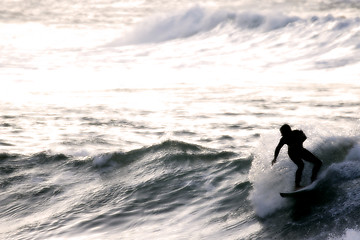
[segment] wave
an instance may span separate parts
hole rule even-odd
[[[167,163],[178,162],[180,163],[190,161],[215,161],[220,159],[225,160],[233,158],[238,155],[235,152],[221,151],[220,152],[194,144],[178,141],[168,140],[160,143],[126,152],[112,152],[99,154],[92,157],[81,157],[73,156],[62,153],[41,152],[30,155],[26,155],[5,153],[0,153],[0,171],[4,174],[10,174],[17,170],[25,170],[38,167],[57,164],[63,166],[75,167],[90,166],[97,168],[106,168],[110,166],[116,166],[115,169],[125,165],[142,161]]]
[[[48,229],[49,223],[55,230],[51,234],[56,233],[60,235],[65,231],[74,233],[90,231],[95,228],[107,231],[127,231],[127,226],[137,219],[144,219],[144,215],[152,218],[171,219],[180,207],[191,212],[188,217],[197,221],[205,215],[212,216],[226,215],[239,209],[239,201],[246,209],[251,209],[246,198],[251,188],[251,184],[246,177],[253,157],[241,157],[234,152],[220,151],[195,144],[178,141],[168,140],[153,145],[124,152],[111,152],[91,157],[80,158],[63,154],[53,154],[46,152],[37,153],[30,156],[3,154],[0,163],[0,168],[6,166],[15,168],[0,177],[0,185],[6,194],[1,208],[3,217],[12,219],[16,221],[20,218],[33,219],[40,212],[44,212],[42,219],[38,220],[39,228]],[[64,229],[61,221],[67,221],[72,227]],[[90,213],[87,218],[83,216],[83,212]],[[27,223],[23,221],[20,226]]]
[[[260,28],[266,31],[269,31],[284,27],[291,23],[298,21],[301,18],[277,14],[263,14],[252,12],[237,13],[232,11],[224,10],[214,10],[197,6],[191,8],[169,16],[161,17],[156,17],[149,19],[138,25],[126,36],[111,43],[107,46],[115,46],[131,44],[154,43],[162,42],[182,38],[187,38],[197,34],[207,32],[219,27],[223,27],[230,23],[241,29],[255,29]]]
[[[218,151],[194,144],[178,141],[168,140],[160,143],[123,153],[119,152],[103,154],[97,156],[93,158],[93,163],[96,168],[102,170],[106,175],[110,175],[116,178],[121,190],[118,194],[127,199],[124,203],[122,208],[116,209],[123,214],[127,213],[132,214],[141,214],[144,212],[151,212],[151,214],[165,214],[194,201],[203,203],[203,196],[215,190],[213,197],[219,198],[219,208],[215,211],[221,211],[221,209],[238,207],[239,195],[246,195],[251,188],[251,184],[245,179],[241,181],[235,177],[239,174],[246,175],[251,165],[252,157],[241,158],[235,152],[222,151]],[[236,184],[222,184],[230,181],[232,175]],[[219,195],[215,189],[222,189],[221,192],[227,192],[227,194]],[[123,179],[125,174],[130,179],[131,184]]]
[[[160,143],[126,152],[115,152],[99,155],[93,158],[94,168],[100,170],[103,176],[112,179],[112,184],[107,184],[98,194],[98,202],[111,201],[117,202],[116,206],[104,212],[105,218],[124,221],[129,218],[137,218],[145,215],[154,218],[160,215],[162,219],[171,219],[178,214],[180,208],[188,212],[187,221],[197,221],[205,215],[211,216],[236,211],[239,207],[239,201],[245,208],[248,204],[246,198],[252,186],[246,176],[251,165],[252,157],[240,157],[235,152],[219,151],[195,144],[178,141],[168,140]],[[84,225],[88,226],[94,219],[84,221]],[[98,223],[109,227],[107,222]],[[159,225],[163,223],[160,219]]]
[[[224,223],[235,222],[227,226],[231,229],[239,229],[245,221],[256,219],[254,212],[263,219],[263,237],[285,239],[290,231],[280,230],[286,214],[294,208],[305,210],[298,202],[294,204],[279,197],[277,189],[287,186],[287,182],[293,181],[293,164],[289,161],[280,161],[275,169],[269,169],[268,152],[264,151],[266,140],[262,139],[260,151],[254,156],[241,157],[237,153],[212,149],[200,145],[179,141],[169,140],[129,151],[100,154],[92,157],[80,158],[63,154],[52,154],[44,151],[30,156],[14,155],[4,153],[0,155],[0,167],[9,166],[14,167],[14,171],[2,174],[0,185],[7,196],[1,209],[3,217],[11,217],[16,221],[20,218],[32,219],[40,212],[46,212],[44,219],[38,220],[39,229],[56,229],[45,234],[85,233],[98,229],[108,232],[121,232],[125,234],[133,223],[146,227],[149,221],[140,222],[144,219],[153,219],[157,224],[167,226],[168,220],[177,222],[179,213],[186,212],[181,221],[194,222],[198,225],[203,223],[201,219],[206,219],[205,226],[209,229]],[[326,200],[311,203],[317,214],[297,223],[307,229],[315,226],[319,215],[339,219],[357,219],[357,214],[350,215],[350,206],[354,207],[356,212],[360,195],[356,193],[359,189],[351,186],[352,181],[360,178],[360,147],[357,139],[346,137],[333,137],[316,144],[313,150],[324,162],[324,168],[321,176],[322,182],[319,186],[319,193]],[[342,197],[338,195],[342,188],[347,193]],[[299,229],[292,233],[303,236]],[[329,230],[319,230],[326,233],[325,240],[329,234]],[[62,227],[65,220],[70,227]],[[271,222],[265,219],[271,214]],[[344,227],[338,231],[344,233]]]
[[[199,160],[209,161],[221,159],[228,159],[235,156],[236,154],[232,152],[223,151],[219,152],[194,144],[178,141],[168,140],[158,144],[156,144],[151,146],[133,150],[128,152],[114,152],[102,154],[94,157],[93,162],[94,166],[99,167],[113,166],[119,164],[127,164],[131,163],[135,161],[141,161],[145,159],[148,161],[154,160],[164,162],[190,161]]]
[[[278,12],[266,13],[251,11],[236,12],[232,10],[222,9],[213,9],[197,6],[170,15],[150,18],[139,24],[135,28],[120,39],[119,38],[106,46],[118,46],[132,44],[155,43],[163,42],[176,39],[188,38],[201,33],[205,33],[220,28],[224,28],[229,25],[233,26],[238,30],[254,30],[267,32],[287,27],[295,24],[299,22],[310,26],[317,22],[321,25],[329,23],[333,23],[329,31],[338,31],[343,30],[360,23],[360,18],[351,19],[347,19],[343,17],[334,17],[330,15],[324,17],[312,16],[306,19],[296,16],[290,16]],[[300,25],[299,30],[303,29],[305,25]]]

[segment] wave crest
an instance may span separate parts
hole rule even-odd
[[[93,162],[94,166],[99,167],[122,165],[130,164],[130,163],[143,160],[150,161],[173,162],[178,162],[190,160],[206,160],[208,161],[222,159],[227,159],[232,157],[236,155],[235,153],[226,151],[218,152],[203,147],[198,145],[179,141],[168,140],[158,144],[156,144],[151,146],[133,150],[128,152],[115,152],[103,154],[94,157]]]
[[[266,31],[269,31],[284,27],[291,23],[298,21],[301,18],[287,16],[280,14],[263,14],[251,12],[246,12],[238,13],[228,10],[214,10],[197,6],[191,8],[173,15],[158,18],[148,19],[137,26],[133,31],[123,38],[116,40],[108,46],[113,46],[131,44],[154,43],[162,42],[175,39],[191,37],[197,34],[207,32],[230,23],[241,29],[253,29],[260,28]]]

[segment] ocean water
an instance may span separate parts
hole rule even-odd
[[[146,0],[24,1],[2,0],[0,6],[0,224],[0,239],[265,239],[355,240],[360,238],[360,38],[360,0],[271,1],[178,1]],[[284,199],[278,192],[292,190],[296,167],[289,159],[284,146],[275,165],[271,166],[274,150],[280,138],[279,127],[286,122],[296,129],[302,129],[308,137],[304,145],[324,162],[317,187],[309,197],[304,199]],[[311,165],[306,162],[302,184],[309,184]]]

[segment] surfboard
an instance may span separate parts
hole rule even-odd
[[[303,196],[310,192],[314,190],[318,182],[318,180],[315,181],[309,185],[298,190],[289,192],[280,192],[280,196],[284,198],[289,197],[298,197]]]

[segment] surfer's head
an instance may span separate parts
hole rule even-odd
[[[289,134],[290,132],[291,134],[291,128],[288,124],[284,124],[280,129],[280,131],[283,137],[284,136],[285,136]]]

